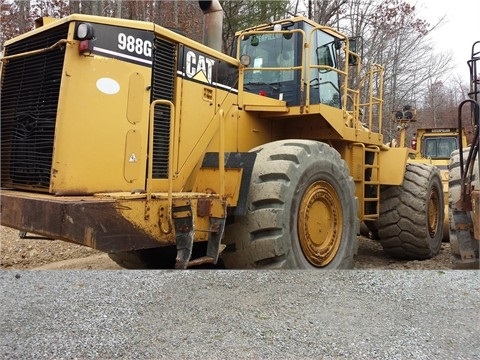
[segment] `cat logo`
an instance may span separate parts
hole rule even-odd
[[[186,54],[186,60],[185,73],[187,77],[195,80],[203,82],[212,83],[212,79],[213,67],[215,63],[215,60],[189,50]]]

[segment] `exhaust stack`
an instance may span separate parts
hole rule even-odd
[[[222,39],[223,17],[223,9],[220,4],[218,0],[214,0],[210,1],[199,1],[199,5],[204,14],[204,33],[203,44],[212,48],[219,51],[222,51]]]

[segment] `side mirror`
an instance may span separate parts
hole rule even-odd
[[[357,37],[353,37],[355,38],[349,38],[349,51],[354,53],[357,54],[358,54],[358,49],[360,46],[359,41],[357,41],[361,38]],[[355,66],[358,65],[358,56],[357,56],[350,54],[349,55],[349,65]]]

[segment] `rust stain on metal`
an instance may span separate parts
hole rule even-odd
[[[480,240],[480,190],[474,190],[472,193],[472,207],[473,217],[474,233],[474,237],[476,240]]]
[[[36,198],[19,191],[3,190],[0,194],[2,209],[1,224],[10,227],[55,239],[73,242],[84,245],[106,252],[114,252],[156,247],[161,245],[155,238],[133,224],[117,211],[118,205],[117,201],[113,199],[101,199],[93,197],[63,197],[48,195],[43,195]]]
[[[207,199],[198,199],[197,206],[197,215],[200,217],[205,217],[210,215],[211,204],[211,200]]]

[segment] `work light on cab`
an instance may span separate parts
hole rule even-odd
[[[76,38],[79,40],[91,40],[94,36],[94,30],[92,25],[88,23],[81,23],[77,26],[76,33]]]
[[[90,53],[92,49],[91,46],[90,40],[94,38],[94,29],[92,25],[88,23],[79,23],[76,29],[75,35],[76,39],[80,40],[79,45],[79,53],[82,54],[86,53]]]
[[[251,61],[251,60],[250,56],[245,54],[246,55],[241,55],[240,58],[240,63],[244,66],[249,66]]]

